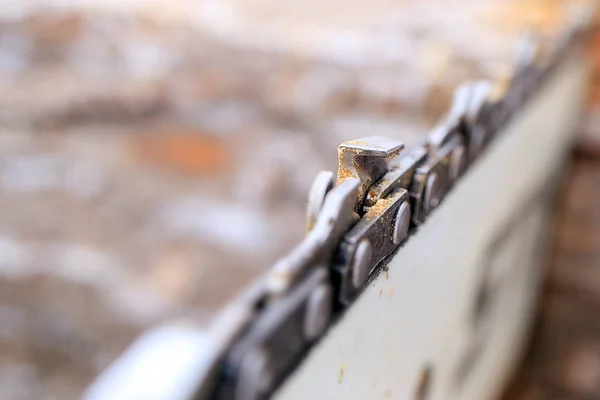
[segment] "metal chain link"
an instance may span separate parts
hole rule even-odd
[[[533,34],[524,35],[519,44],[512,78],[498,82],[482,81],[465,83],[456,89],[451,109],[442,120],[426,137],[422,144],[407,150],[401,142],[383,137],[368,137],[343,143],[338,148],[339,165],[336,183],[332,172],[321,172],[315,180],[310,192],[307,213],[307,235],[301,243],[246,291],[222,313],[210,331],[213,341],[207,368],[194,389],[197,399],[238,400],[255,400],[268,398],[301,361],[308,351],[325,333],[337,316],[354,301],[376,269],[383,264],[427,219],[461,177],[476,161],[497,135],[525,105],[581,40],[591,26],[587,13],[577,18],[553,48],[543,48]]]
[[[355,300],[374,271],[407,240],[428,217],[497,135],[538,91],[589,29],[590,21],[580,17],[565,33],[557,46],[543,49],[533,34],[524,35],[519,43],[513,76],[506,82],[483,81],[466,83],[457,88],[450,111],[418,147],[407,149],[397,140],[380,137],[368,137],[342,143],[338,148],[339,166],[335,185],[332,172],[321,172],[315,180],[310,192],[307,214],[307,236],[289,255],[283,258],[249,291],[235,303],[248,314],[229,336],[230,342],[224,344],[221,356],[215,358],[215,370],[210,391],[200,389],[201,397],[223,400],[255,400],[267,398],[290,373],[310,348],[325,332],[338,315]],[[220,322],[231,325],[231,318],[225,313]]]

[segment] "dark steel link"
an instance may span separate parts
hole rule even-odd
[[[312,323],[306,318],[314,318],[310,313],[321,312],[326,320],[318,323],[328,325],[333,305],[332,297],[325,296],[325,301],[318,306],[319,310],[311,310],[314,294],[330,289],[329,275],[325,267],[316,269],[287,293],[266,306],[250,327],[245,335],[230,351],[225,360],[222,370],[220,384],[215,393],[215,398],[221,400],[255,400],[267,398],[272,391],[285,377],[287,373],[300,359],[314,340],[323,333],[324,329],[307,333],[306,325]]]
[[[343,239],[340,245],[338,257],[334,265],[334,281],[338,291],[339,302],[344,305],[348,305],[356,296],[362,288],[369,275],[378,264],[395,250],[399,244],[394,241],[398,235],[395,231],[397,216],[402,205],[407,203],[409,199],[408,192],[400,188],[393,192],[385,198],[378,201],[375,206],[371,207]],[[408,232],[408,224],[405,228]],[[406,233],[402,236],[406,237]]]
[[[415,225],[419,225],[423,223],[430,212],[438,206],[453,183],[452,175],[457,176],[463,172],[466,167],[466,160],[462,156],[457,160],[456,151],[460,152],[464,147],[464,138],[455,127],[449,126],[444,126],[447,130],[444,134],[445,141],[429,143],[429,154],[417,168],[412,181],[410,189],[410,194],[413,208],[412,213],[412,219]],[[441,147],[434,147],[439,144]]]

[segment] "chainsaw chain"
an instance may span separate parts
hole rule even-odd
[[[589,29],[589,22],[581,19],[567,29],[552,49],[542,45],[535,35],[523,35],[511,77],[496,81],[467,82],[456,89],[450,110],[419,146],[408,149],[399,141],[381,137],[368,137],[343,143],[338,147],[339,165],[336,181],[332,172],[319,172],[310,192],[307,214],[307,235],[299,245],[256,282],[222,313],[213,332],[219,345],[213,358],[211,380],[205,377],[196,390],[197,398],[224,400],[255,400],[268,398],[301,361],[308,351],[327,331],[335,320],[357,297],[380,266],[417,231],[469,168],[473,165],[500,132],[540,89],[571,52],[576,50]]]

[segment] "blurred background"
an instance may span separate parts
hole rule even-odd
[[[165,320],[187,315],[206,323],[223,304],[300,240],[304,232],[305,201],[312,179],[320,169],[336,169],[336,149],[339,142],[367,135],[397,137],[409,144],[421,139],[449,106],[453,89],[464,80],[498,75],[512,58],[516,40],[523,28],[533,26],[551,41],[566,23],[565,0],[414,0],[328,1],[206,0],[0,0],[0,399],[73,399],[143,330]],[[594,79],[568,181],[564,188],[557,217],[554,253],[533,345],[506,399],[600,399],[600,322],[594,317],[600,309],[600,150],[600,79]],[[600,34],[589,44],[589,54],[596,66],[600,61]]]

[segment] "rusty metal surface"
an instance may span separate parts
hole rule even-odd
[[[555,226],[555,241],[537,321],[530,347],[524,361],[504,399],[509,400],[549,400],[554,399],[587,400],[600,398],[600,324],[598,318],[600,311],[600,208],[600,158],[581,155],[575,158],[563,194]]]

